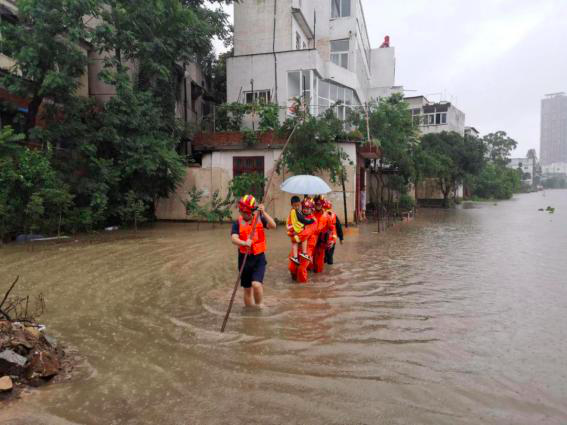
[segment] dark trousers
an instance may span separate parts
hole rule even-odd
[[[325,253],[325,263],[332,265],[334,262],[334,253],[336,245],[335,243],[332,247],[327,249]]]

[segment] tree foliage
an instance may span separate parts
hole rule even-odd
[[[467,176],[476,175],[481,171],[484,165],[484,160],[485,148],[481,140],[474,137],[462,136],[455,132],[443,132],[439,133],[432,133],[424,135],[421,139],[421,148],[424,156],[423,161],[423,171],[425,176],[437,179],[440,189],[443,194],[446,207],[448,205],[449,195],[457,189],[458,185],[462,184]]]
[[[486,199],[509,199],[516,193],[520,191],[521,185],[521,176],[518,170],[511,169],[494,162],[488,162],[483,168],[478,176],[473,179],[473,185],[472,189],[475,197]]]
[[[348,156],[337,143],[346,140],[346,135],[341,121],[335,116],[330,108],[323,117],[314,117],[308,114],[304,117],[299,117],[287,122],[284,128],[288,131],[295,127],[290,143],[281,160],[278,164],[278,173],[285,169],[294,175],[328,173],[331,181],[336,182],[338,178],[346,178],[345,165],[348,160]]]
[[[8,234],[19,231],[29,233],[44,229],[53,232],[57,230],[60,214],[67,209],[72,198],[66,184],[62,182],[50,162],[51,153],[34,150],[19,145],[20,136],[14,134],[10,128],[3,128],[0,134],[0,151],[4,153],[0,158],[0,241]]]
[[[13,59],[15,63],[12,69],[0,76],[0,84],[11,92],[21,97],[30,99],[25,126],[26,134],[35,127],[42,102],[46,99],[63,104],[75,95],[79,85],[79,79],[86,72],[87,60],[86,53],[80,47],[82,40],[89,39],[88,30],[84,23],[84,16],[97,16],[100,5],[100,0],[19,0],[17,4],[18,10],[18,23],[12,23],[6,20],[0,20],[1,49],[4,54]]]
[[[402,94],[395,94],[387,98],[382,98],[376,103],[371,104],[368,117],[368,126],[372,143],[380,148],[381,158],[375,161],[372,167],[372,174],[377,180],[375,187],[380,190],[374,195],[382,205],[384,196],[384,189],[388,192],[388,203],[392,201],[394,192],[405,193],[408,183],[416,180],[419,176],[416,172],[416,166],[414,152],[417,147],[417,132],[413,124],[409,106],[404,100]],[[358,127],[361,134],[367,134],[367,123],[365,117],[359,116]],[[388,178],[383,177],[388,171]]]
[[[0,145],[1,176],[0,203],[2,235],[35,230],[50,232],[59,227],[72,231],[89,230],[118,222],[140,222],[152,217],[155,201],[173,191],[184,175],[183,162],[175,150],[182,132],[175,119],[175,106],[186,66],[190,63],[200,63],[212,49],[212,40],[216,37],[229,41],[230,37],[226,13],[220,8],[210,7],[210,3],[220,5],[231,1],[163,0],[17,0],[19,24],[15,25],[3,21],[1,25],[2,51],[15,60],[14,69],[0,77],[0,84],[19,96],[31,99],[25,129],[29,136],[44,143],[42,152],[25,148],[15,141],[13,133],[3,130]],[[87,64],[85,41],[104,58],[104,68],[98,78],[114,87],[116,94],[103,105],[79,97],[77,92]],[[223,203],[218,201],[211,209],[218,215]]]
[[[497,131],[497,132],[488,134],[482,138],[487,150],[488,157],[492,162],[503,165],[509,164],[509,158],[511,153],[517,146],[517,142],[511,138],[507,136],[506,132],[502,131]]]

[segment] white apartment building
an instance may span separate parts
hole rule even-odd
[[[465,136],[465,114],[449,102],[439,102],[437,103],[431,102],[424,96],[416,96],[414,97],[406,97],[405,100],[409,103],[415,125],[418,126],[422,134],[446,132],[453,131]],[[474,135],[478,135],[478,131],[472,127],[469,127],[468,133]]]
[[[395,52],[388,42],[383,43],[383,48],[372,49],[361,0],[244,0],[234,5],[234,56],[229,59],[227,65],[227,98],[229,102],[273,101],[281,106],[281,119],[294,112],[290,108],[296,98],[300,98],[313,115],[321,114],[338,102],[337,111],[340,118],[345,118],[348,108],[363,105],[370,100],[389,95],[394,91],[395,73]],[[379,43],[383,40],[376,40],[374,44]]]

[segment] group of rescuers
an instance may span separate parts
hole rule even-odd
[[[303,284],[308,282],[308,271],[319,273],[323,272],[324,264],[333,264],[333,257],[337,241],[343,242],[343,236],[342,225],[332,208],[332,204],[321,195],[317,195],[313,199],[307,196],[302,200],[297,196],[291,197],[291,208],[287,222],[287,233],[291,240],[292,247],[289,259],[289,270],[293,280]],[[274,220],[265,210],[264,204],[258,204],[252,195],[246,195],[240,199],[238,205],[240,216],[232,223],[231,237],[232,243],[238,246],[238,269],[242,271],[240,284],[244,289],[244,302],[245,306],[261,305],[263,296],[263,283],[267,263],[265,255],[266,247],[266,241],[265,230],[277,228]],[[243,269],[242,265],[247,252],[248,256]],[[252,232],[254,221],[256,229]]]

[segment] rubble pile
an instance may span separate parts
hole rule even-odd
[[[0,400],[6,399],[15,395],[22,389],[28,386],[37,387],[46,383],[59,374],[63,367],[64,352],[58,345],[56,340],[43,332],[42,326],[33,324],[0,320]]]

